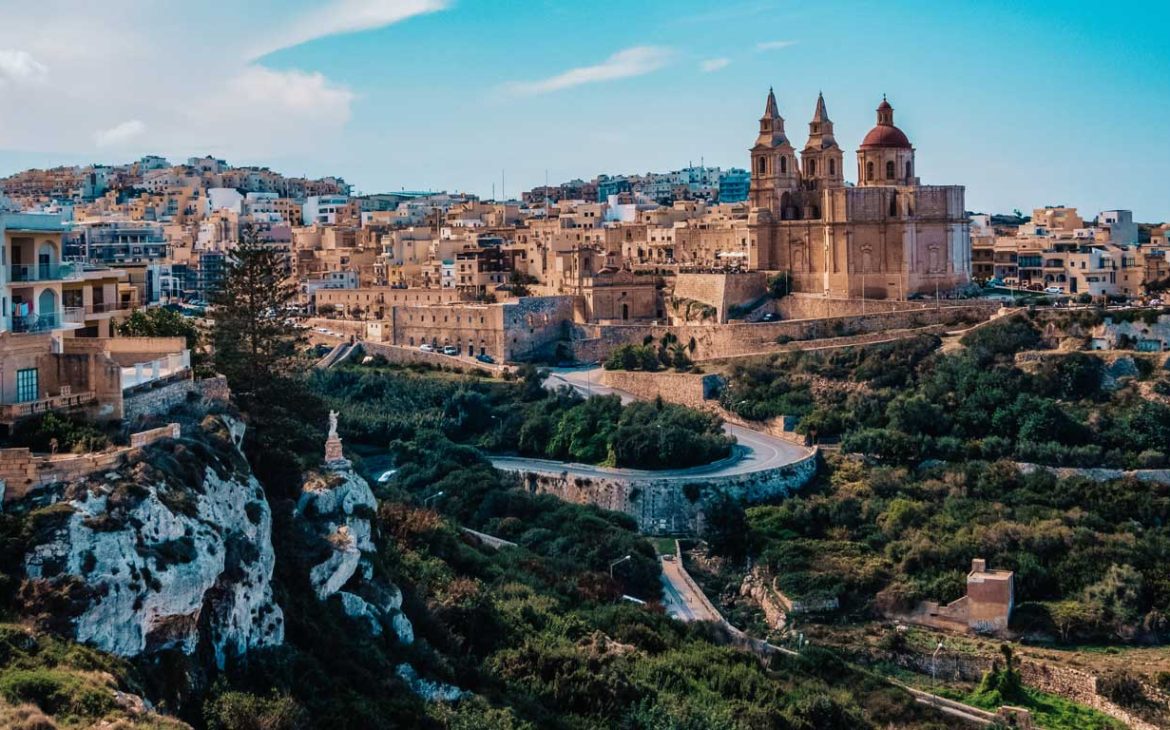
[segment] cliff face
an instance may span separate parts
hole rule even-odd
[[[331,469],[308,474],[295,512],[297,517],[326,544],[322,560],[310,568],[310,580],[318,599],[324,601],[336,597],[347,615],[363,624],[371,634],[377,636],[388,630],[406,645],[414,641],[413,627],[401,610],[403,596],[397,587],[375,577],[372,563],[367,556],[375,551],[372,522],[377,508],[377,501],[367,482],[350,468],[346,461]]]
[[[271,580],[275,558],[271,538],[272,515],[262,490],[238,448],[243,426],[227,417],[209,418],[191,435],[149,449],[141,460],[118,470],[60,486],[53,505],[32,512],[33,538],[23,563],[28,580],[23,591],[26,610],[69,637],[120,656],[136,657],[174,648],[191,655],[206,640],[219,667],[252,648],[281,644],[284,636],[283,614],[273,599]]]

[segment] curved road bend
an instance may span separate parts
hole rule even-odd
[[[596,478],[611,476],[678,480],[685,481],[697,478],[711,478],[737,476],[783,467],[807,456],[811,450],[780,438],[733,424],[724,424],[725,431],[736,438],[737,446],[732,457],[710,464],[682,469],[655,470],[619,469],[522,457],[492,456],[491,461],[496,468],[508,471],[537,471],[563,473],[573,476]],[[588,369],[554,369],[546,380],[546,387],[570,386],[585,395],[619,395],[624,403],[636,400],[631,394],[598,384],[600,368]]]

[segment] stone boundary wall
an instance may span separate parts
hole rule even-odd
[[[989,318],[999,307],[993,302],[944,307],[874,313],[858,316],[717,325],[578,325],[574,327],[575,338],[572,344],[576,358],[584,362],[604,360],[612,349],[625,344],[641,344],[646,336],[659,340],[669,332],[685,345],[695,339],[695,359],[701,361],[773,352],[779,349],[778,338],[785,337],[793,341],[810,342],[820,339],[861,335],[922,328],[933,325],[950,325]]]
[[[1062,479],[1079,477],[1101,482],[1127,478],[1131,478],[1141,481],[1163,484],[1170,484],[1170,469],[1149,469],[1127,470],[1104,468],[1055,467],[1022,462],[1017,462],[1017,466],[1022,474],[1030,474],[1039,471],[1046,471]]]
[[[1158,730],[1158,726],[1142,720],[1098,693],[1099,678],[1080,669],[1052,664],[1024,656],[1018,658],[1018,667],[1023,684],[1045,693],[1056,695],[1099,711],[1124,723],[1135,730]],[[930,654],[893,654],[894,664],[922,674],[931,674],[935,668],[940,678],[976,682],[992,667],[993,659],[989,657],[943,653],[934,665]]]
[[[498,364],[488,364],[470,360],[464,357],[456,357],[444,355],[436,352],[430,353],[414,348],[363,341],[359,341],[359,344],[368,355],[382,355],[390,362],[398,364],[423,364],[467,371],[483,370],[495,375],[500,375],[507,370],[506,366]]]
[[[817,470],[820,456],[815,448],[811,454],[798,461],[775,469],[746,474],[713,478],[698,474],[695,478],[639,476],[635,477],[610,476],[591,478],[570,476],[567,472],[551,470],[525,470],[518,472],[529,492],[553,495],[575,504],[591,504],[613,511],[623,512],[635,518],[641,531],[649,533],[663,533],[700,532],[703,526],[704,506],[719,494],[726,494],[747,504],[759,503],[785,496],[801,488],[813,478]]]
[[[27,448],[0,449],[0,493],[5,504],[22,499],[30,492],[41,486],[84,478],[91,474],[118,468],[126,462],[130,455],[149,445],[168,438],[177,438],[180,434],[180,425],[173,423],[166,426],[134,434],[130,436],[131,445],[97,453],[79,454],[34,454]]]

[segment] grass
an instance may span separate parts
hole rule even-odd
[[[676,543],[674,538],[658,537],[650,537],[649,540],[659,555],[676,555]]]
[[[1075,703],[1058,696],[1044,693],[1026,687],[1021,690],[1021,694],[1006,702],[998,693],[963,692],[949,688],[939,688],[936,694],[994,712],[1002,705],[1007,704],[1028,709],[1032,715],[1034,726],[1048,730],[1124,730],[1124,724],[1100,712]]]

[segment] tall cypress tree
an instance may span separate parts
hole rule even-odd
[[[249,224],[242,229],[239,244],[231,253],[226,265],[221,289],[214,298],[212,343],[216,370],[227,377],[234,392],[244,397],[252,396],[281,381],[295,369],[300,351],[307,339],[292,319],[293,305],[298,291],[296,283],[289,276],[289,264],[285,255],[263,241],[255,225]]]

